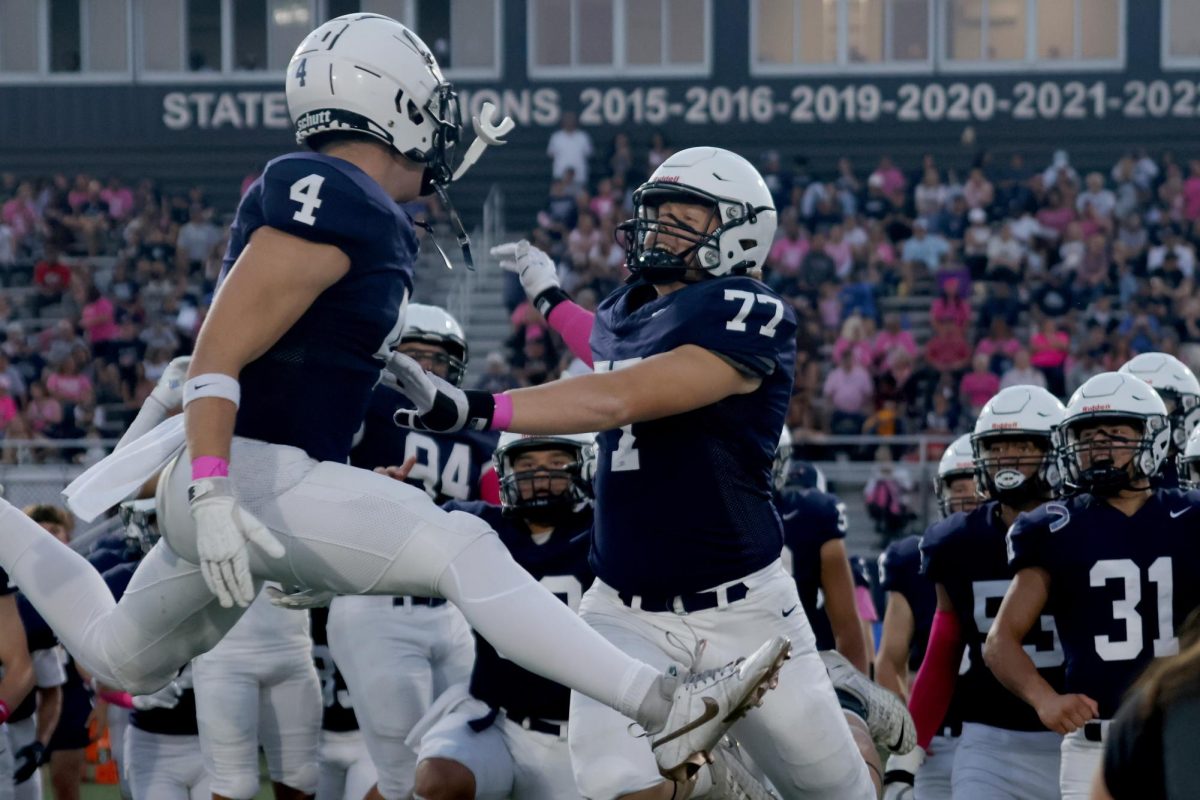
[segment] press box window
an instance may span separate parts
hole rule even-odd
[[[943,62],[951,66],[990,65],[1018,69],[1023,66],[1048,66],[1075,63],[1115,66],[1122,60],[1121,41],[1123,32],[1124,0],[949,0],[945,8]]]
[[[931,0],[754,0],[752,11],[752,64],[756,72],[803,72],[806,68],[825,69],[861,65],[874,65],[882,71],[900,69],[909,71],[930,65]]]

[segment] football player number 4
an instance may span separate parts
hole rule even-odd
[[[291,185],[289,199],[300,204],[301,208],[292,215],[294,220],[311,226],[316,223],[314,211],[321,206],[322,201],[319,197],[319,192],[326,177],[318,174],[310,174],[298,180]]]
[[[1121,661],[1136,659],[1143,650],[1143,619],[1136,609],[1142,599],[1141,569],[1130,559],[1107,559],[1096,562],[1089,574],[1090,587],[1105,587],[1111,580],[1123,584],[1123,594],[1112,602],[1113,619],[1125,623],[1125,637],[1119,640],[1107,635],[1098,635],[1094,637],[1097,654],[1105,661]],[[1147,570],[1148,581],[1156,586],[1158,637],[1152,643],[1154,658],[1178,654],[1178,639],[1174,635],[1173,604],[1172,558],[1163,556],[1155,560]]]

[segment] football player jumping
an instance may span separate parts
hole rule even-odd
[[[1153,388],[1130,373],[1102,373],[1086,381],[1071,398],[1055,439],[1067,485],[1079,493],[1018,517],[1008,534],[1008,556],[1015,574],[988,638],[985,656],[996,677],[1033,708],[1046,727],[1064,735],[1059,786],[1064,800],[1087,798],[1102,757],[1106,729],[1124,694],[1151,659],[1178,653],[1179,645],[1175,630],[1200,603],[1200,537],[1195,536],[1200,495],[1180,489],[1153,488],[1151,483],[1169,451],[1171,432],[1167,408]],[[1066,655],[1066,682],[1061,688],[1046,682],[1020,643],[1046,613],[1052,614]]]
[[[189,659],[208,650],[234,625],[266,579],[321,593],[444,596],[459,606],[473,626],[516,662],[616,708],[654,733],[658,764],[673,770],[715,745],[733,720],[760,698],[787,653],[788,641],[777,634],[744,661],[694,675],[670,674],[621,652],[530,578],[482,521],[465,513],[441,511],[422,490],[345,463],[370,396],[402,327],[417,243],[413,224],[398,204],[450,183],[460,129],[457,98],[427,46],[401,23],[375,14],[355,14],[330,20],[301,41],[287,70],[286,95],[298,139],[314,151],[275,158],[244,195],[233,227],[218,290],[200,332],[184,389],[186,452],[169,461],[158,483],[157,507],[164,538],[144,559],[119,604],[88,563],[11,506],[0,500],[0,567],[5,568],[68,648],[99,680],[140,694],[166,685]],[[168,421],[95,467],[97,479],[139,481],[154,475],[180,444],[180,423]],[[771,421],[774,442],[782,417]]]

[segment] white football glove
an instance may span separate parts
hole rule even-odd
[[[888,758],[885,770],[883,800],[912,800],[914,796],[914,788],[915,776],[926,757],[924,749],[916,745],[911,751],[903,755],[892,755]]]
[[[265,590],[270,603],[278,607],[290,610],[305,610],[315,608],[327,607],[337,594],[329,591],[294,587],[288,587],[291,591],[270,586],[266,586]]]
[[[396,389],[412,401],[415,407],[398,409],[394,414],[395,425],[416,430],[446,433],[459,431],[465,428],[485,430],[490,427],[494,410],[492,395],[486,392],[463,390],[437,376],[425,371],[417,361],[394,350],[387,358],[382,381]]]
[[[189,486],[188,494],[191,513],[197,528],[197,544],[201,573],[208,587],[218,599],[222,607],[228,608],[236,604],[245,608],[254,600],[255,590],[248,563],[247,542],[255,544],[269,557],[280,558],[285,554],[285,547],[260,521],[238,505],[233,495],[230,479],[226,477],[211,477],[193,481]]]
[[[544,252],[523,239],[519,241],[491,247],[490,254],[499,261],[500,266],[507,271],[517,274],[522,287],[531,301],[535,300],[543,291],[560,286],[555,265],[551,258]]]
[[[183,389],[190,363],[190,356],[179,356],[172,360],[167,366],[150,395],[154,399],[170,412],[182,404],[183,394]]]
[[[132,701],[134,709],[140,711],[146,711],[154,709],[168,710],[177,707],[184,690],[177,681],[173,680],[161,689],[151,694],[133,696]]]

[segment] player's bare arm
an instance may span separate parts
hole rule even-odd
[[[0,681],[0,718],[7,717],[9,710],[16,709],[34,687],[35,677],[24,629],[17,609],[16,596],[12,594],[0,597],[0,662],[3,666],[3,677]]]
[[[319,294],[347,273],[351,260],[337,247],[314,243],[266,226],[256,230],[217,294],[199,334],[188,377],[214,373],[236,377],[243,367],[266,352],[303,314]],[[189,453],[193,458],[206,455],[228,460],[236,413],[234,404],[219,397],[203,397],[187,405],[185,410]]]
[[[908,668],[908,657],[910,644],[914,633],[914,616],[910,605],[900,592],[890,591],[888,595],[879,648],[875,658],[875,676],[876,682],[907,700],[909,679]]]
[[[870,662],[855,599],[855,585],[843,539],[835,539],[824,543],[820,549],[822,591],[824,595],[826,611],[834,637],[836,649],[864,674],[869,674]]]
[[[1040,674],[1021,644],[1024,638],[1038,621],[1049,597],[1050,579],[1046,570],[1036,567],[1028,567],[1018,571],[1003,600],[997,617],[990,628],[984,649],[985,662],[1003,685],[1034,708],[1047,728],[1062,734],[1073,732],[1098,714],[1096,702],[1082,694],[1058,694]]]

